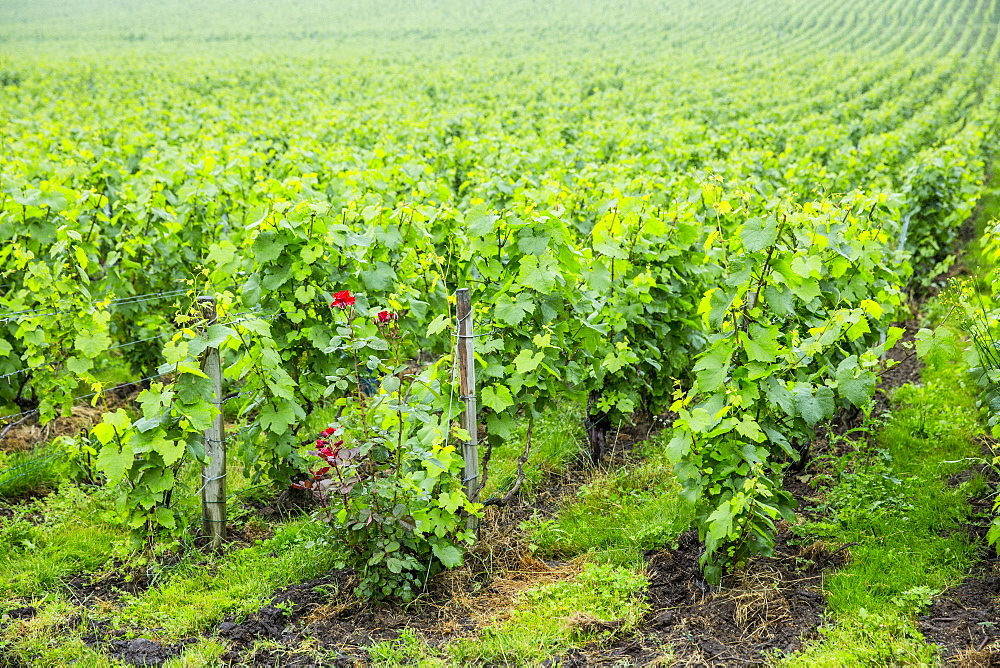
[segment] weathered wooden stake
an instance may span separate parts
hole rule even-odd
[[[219,410],[210,428],[203,433],[208,463],[202,468],[202,516],[204,533],[211,537],[210,549],[218,550],[226,536],[227,511],[226,506],[226,455],[222,398],[222,374],[220,353],[218,348],[212,347],[204,351],[202,359],[202,369],[210,377],[213,387],[213,402]],[[198,301],[208,325],[214,325],[217,320],[215,296],[200,296]]]
[[[478,502],[480,488],[479,480],[478,430],[474,352],[473,319],[469,289],[460,289],[456,292],[457,320],[457,359],[460,390],[465,407],[462,419],[462,426],[469,434],[470,440],[463,445],[463,457],[465,464],[463,478],[466,494],[471,501]],[[478,529],[478,518],[470,516],[467,521],[467,529],[472,530]]]

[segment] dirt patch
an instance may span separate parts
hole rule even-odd
[[[348,594],[352,575],[349,571],[338,571],[328,575],[308,582],[287,587],[277,592],[268,603],[244,620],[239,622],[232,618],[227,618],[219,627],[219,636],[230,643],[229,651],[223,656],[224,660],[245,665],[261,665],[262,661],[274,666],[272,652],[263,657],[253,655],[253,646],[259,640],[272,640],[287,646],[292,645],[303,635],[297,627],[299,622],[317,608],[337,598]],[[282,653],[288,658],[288,650]]]
[[[876,409],[873,415],[878,415],[889,410],[888,392],[908,383],[916,384],[922,382],[921,374],[924,364],[915,354],[915,340],[919,325],[915,319],[901,324],[905,331],[899,342],[893,348],[886,352],[886,358],[895,362],[893,366],[887,369],[882,374],[875,395]]]
[[[682,535],[677,550],[648,554],[650,583],[647,595],[650,610],[639,629],[612,642],[575,650],[553,661],[553,665],[578,666],[625,664],[645,665],[664,659],[663,648],[672,647],[672,662],[683,665],[765,665],[772,654],[798,651],[804,642],[815,637],[826,605],[822,586],[824,570],[840,566],[847,555],[846,546],[827,546],[819,542],[800,547],[788,527],[781,525],[773,558],[755,558],[741,571],[728,577],[719,591],[712,591],[704,582],[697,562],[702,549],[694,531]],[[818,517],[815,508],[822,495],[811,485],[820,454],[841,454],[852,446],[850,432],[863,424],[862,411],[843,411],[804,451],[803,464],[789,470],[783,486],[798,500],[798,515],[814,521]],[[918,324],[914,321],[906,323],[903,339],[886,356],[897,363],[884,372],[877,389],[875,415],[889,411],[889,392],[898,386],[920,382],[923,365],[911,351]]]
[[[185,647],[194,641],[185,641],[172,645],[165,645],[147,638],[141,637],[129,640],[114,640],[104,647],[111,656],[131,665],[136,666],[161,666],[170,659],[180,655]]]
[[[605,455],[605,462],[612,465],[632,462],[636,459],[634,450],[655,435],[670,427],[678,414],[672,412],[668,412],[661,415],[653,415],[644,411],[639,411],[632,416],[632,421],[627,423],[620,423],[609,430],[607,436],[607,451]],[[585,462],[590,463],[589,456]]]
[[[89,430],[101,419],[106,409],[88,406],[73,406],[70,415],[56,418],[44,425],[40,425],[34,417],[21,423],[16,423],[4,436],[0,443],[0,449],[7,451],[16,451],[29,450],[42,443],[46,443],[59,436],[67,435],[74,436]]]
[[[921,617],[919,621],[920,630],[928,642],[942,646],[942,656],[949,665],[974,666],[1000,666],[1000,560],[996,560],[994,552],[994,559],[981,565],[981,575],[967,579],[961,584],[946,591],[932,606],[927,615]]]
[[[47,496],[52,491],[47,489],[42,490],[36,489],[25,493],[10,497],[6,497],[0,500],[0,519],[7,520],[15,517],[19,517],[32,524],[38,524],[44,521],[44,516],[40,510],[34,509],[29,512],[25,512],[27,506]]]
[[[601,646],[588,646],[560,658],[552,665],[581,666],[620,664],[645,665],[665,660],[664,649],[670,648],[673,662],[683,665],[763,665],[774,651],[791,652],[800,648],[804,640],[814,637],[826,605],[822,590],[822,570],[835,564],[841,556],[832,554],[821,543],[802,548],[789,544],[787,529],[779,536],[774,557],[753,559],[745,569],[728,577],[722,588],[714,592],[702,581],[698,563],[701,547],[693,531],[682,534],[677,550],[656,552],[648,555],[648,574],[651,580],[646,599],[651,608],[636,633]]]
[[[432,648],[473,633],[486,623],[498,621],[510,610],[517,595],[526,589],[570,577],[580,569],[576,565],[558,562],[543,562],[530,556],[524,546],[498,536],[488,536],[467,555],[467,566],[439,574],[429,582],[426,592],[410,605],[364,602],[351,595],[356,582],[351,569],[336,571],[308,582],[283,588],[264,606],[244,620],[227,619],[219,626],[218,635],[230,644],[223,660],[235,665],[268,666],[344,665],[348,667],[369,662],[368,648],[377,642],[396,640],[404,629],[414,629]],[[494,578],[489,573],[503,573]]]
[[[126,572],[119,564],[109,567],[107,574],[78,574],[64,580],[70,596],[78,605],[90,608],[101,602],[115,602],[125,594],[138,595],[150,586],[144,570],[138,569]]]
[[[241,504],[245,507],[253,509],[262,518],[271,522],[282,522],[312,511],[319,507],[319,503],[309,490],[289,488],[277,494],[274,499],[265,502],[247,499]]]
[[[49,442],[54,438],[65,435],[74,436],[90,430],[96,423],[100,422],[105,412],[112,411],[120,407],[133,405],[138,395],[151,386],[151,380],[144,380],[137,383],[127,383],[106,390],[103,394],[100,406],[76,405],[72,407],[69,415],[57,417],[44,425],[39,424],[36,412],[31,412],[22,419],[0,428],[0,450],[7,451],[28,450],[40,444]],[[37,402],[31,402],[30,408],[37,408]]]
[[[99,647],[113,658],[133,666],[161,666],[171,659],[180,656],[186,647],[197,642],[197,639],[187,639],[171,644],[162,643],[147,637],[128,638],[126,632],[112,627],[108,621],[89,622],[90,633],[82,637],[83,642],[90,647]]]

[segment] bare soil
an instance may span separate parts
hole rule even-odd
[[[825,607],[822,586],[823,569],[836,565],[841,556],[830,552],[824,544],[814,544],[803,547],[791,544],[786,526],[777,543],[775,556],[755,559],[742,571],[729,577],[720,590],[712,591],[702,582],[698,564],[701,548],[694,531],[682,535],[677,549],[647,554],[650,583],[646,597],[650,609],[637,632],[606,645],[586,647],[569,653],[552,664],[564,666],[648,665],[663,657],[664,647],[672,652],[672,662],[677,665],[732,666],[764,665],[773,651],[790,652],[799,649],[803,641],[814,637]]]

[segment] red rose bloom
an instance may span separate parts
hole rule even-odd
[[[355,299],[348,290],[345,290],[334,293],[333,300],[330,305],[332,307],[345,309],[344,308],[355,304]]]
[[[374,319],[376,325],[383,325],[398,319],[398,314],[384,310],[376,315]]]

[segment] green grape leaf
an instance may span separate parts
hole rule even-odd
[[[789,289],[768,285],[763,292],[763,297],[768,306],[773,310],[776,315],[785,316],[792,314],[794,310],[794,293]]]
[[[803,278],[820,278],[822,275],[822,257],[817,254],[811,254],[807,255],[797,255],[791,262],[790,268],[794,273]]]
[[[131,428],[131,421],[128,415],[122,408],[114,412],[105,413],[101,422],[95,425],[92,430],[92,434],[96,437],[101,444],[106,444],[116,440],[116,436],[123,439]]]
[[[254,241],[252,247],[255,262],[262,264],[268,262],[272,262],[278,259],[284,248],[284,242],[274,231],[262,231]]]
[[[450,315],[445,313],[446,314],[441,314],[434,318],[429,324],[427,330],[427,336],[432,337],[446,329],[451,319]]]
[[[758,443],[762,442],[766,440],[766,436],[756,421],[747,414],[737,424],[735,428],[737,432],[746,438]]]
[[[778,338],[781,333],[780,328],[776,325],[765,327],[752,323],[749,328],[746,343],[746,349],[749,360],[767,363],[773,363],[777,357],[780,349]]]
[[[500,412],[514,405],[514,401],[509,388],[503,385],[495,384],[483,389],[480,396],[483,405],[491,409],[496,412]]]
[[[542,254],[547,247],[551,237],[544,235],[534,236],[531,228],[527,228],[519,233],[518,238],[518,249],[523,253],[537,256]]]
[[[725,501],[712,512],[708,517],[706,521],[709,536],[716,541],[720,541],[731,534],[733,530],[733,522],[735,514],[733,505],[730,501]]]
[[[693,369],[696,373],[696,380],[699,391],[704,392],[714,392],[721,388],[729,374],[733,349],[733,344],[726,341],[719,341],[711,348],[702,354],[696,363]]]
[[[794,398],[797,412],[811,427],[826,418],[832,417],[835,408],[833,391],[829,387],[821,386],[814,389],[811,384],[799,382],[795,384],[791,392]]]
[[[522,374],[534,371],[539,365],[545,356],[543,352],[534,353],[528,349],[523,349],[513,360],[517,373]]]
[[[946,359],[954,359],[958,354],[958,344],[954,334],[948,327],[940,326],[932,330],[923,327],[915,334],[915,345],[917,354],[920,358],[933,363]]]
[[[76,337],[74,343],[75,348],[81,352],[85,357],[92,358],[96,357],[107,350],[111,344],[111,340],[107,333],[100,330],[94,331],[81,331]]]
[[[66,366],[70,371],[79,376],[87,373],[93,366],[93,359],[72,357],[66,360]]]
[[[160,526],[171,530],[176,528],[176,518],[173,510],[166,507],[157,507],[154,512],[155,519]]]
[[[170,341],[165,344],[163,348],[163,354],[167,364],[174,365],[188,358],[189,356],[189,345],[187,341],[182,340]]]
[[[523,294],[517,295],[516,300],[511,300],[507,293],[503,293],[499,298],[495,306],[495,315],[498,320],[503,323],[512,326],[518,325],[524,318],[528,314],[534,311],[535,306],[529,297]]]
[[[294,423],[295,419],[295,413],[293,407],[287,402],[278,402],[277,408],[270,402],[262,408],[258,420],[262,428],[276,434],[280,434],[286,431],[290,425]]]
[[[441,564],[447,568],[453,568],[461,565],[463,558],[462,552],[455,546],[450,545],[446,546],[435,544],[432,549],[435,556],[440,560]]]
[[[519,283],[524,286],[547,294],[555,287],[559,273],[554,268],[557,262],[550,256],[542,256],[526,255],[521,258],[520,264]]]
[[[125,474],[132,466],[134,459],[134,454],[127,442],[123,443],[123,447],[119,448],[118,443],[109,441],[104,444],[95,462],[96,467],[106,475],[108,485],[114,485],[121,481]]]
[[[208,250],[207,257],[209,261],[218,265],[223,265],[228,263],[235,259],[237,250],[236,246],[230,240],[223,240],[219,243],[210,245]]]
[[[836,378],[840,394],[854,405],[859,406],[865,405],[874,394],[876,383],[875,374],[869,370],[865,370],[860,366],[856,355],[851,355],[843,360],[837,367]]]
[[[774,244],[777,238],[778,230],[778,226],[776,220],[768,219],[755,218],[747,219],[740,232],[740,236],[745,250],[749,252],[757,252],[765,249]]]
[[[487,204],[480,204],[471,208],[465,215],[465,222],[470,236],[486,236],[494,231],[496,221],[499,220],[499,216],[495,214],[490,213]]]

